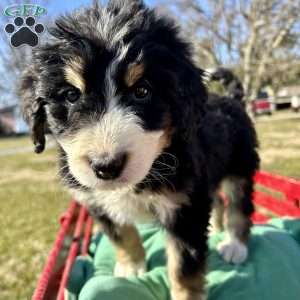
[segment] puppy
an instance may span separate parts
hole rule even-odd
[[[217,81],[221,83],[223,85],[227,92],[227,96],[242,103],[245,107],[244,97],[245,95],[243,86],[240,80],[231,70],[224,68],[220,67],[213,72],[210,77],[211,82],[212,81]],[[219,97],[220,96],[215,94],[211,94],[210,93],[209,98]]]
[[[190,46],[180,35],[177,26],[170,19],[158,15],[155,10],[146,8],[140,0],[111,1],[104,7],[98,4],[58,19],[51,31],[53,39],[33,52],[33,61],[22,77],[20,91],[24,115],[30,126],[36,153],[43,152],[45,145],[45,127],[49,129],[59,145],[60,174],[63,182],[103,227],[116,249],[117,263],[115,269],[115,276],[139,275],[145,271],[145,253],[134,225],[135,221],[157,220],[167,231],[168,272],[171,285],[171,295],[174,300],[205,300],[205,272],[207,245],[207,231],[212,203],[218,208],[218,224],[222,227],[220,208],[219,190],[223,183],[229,201],[227,213],[227,237],[219,246],[220,253],[228,262],[239,263],[247,258],[246,244],[251,223],[250,218],[253,208],[251,197],[253,186],[252,177],[258,166],[257,145],[255,132],[250,120],[240,105],[226,98],[207,102],[208,95],[202,79],[203,72],[196,67],[193,61]]]

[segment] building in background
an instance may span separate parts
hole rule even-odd
[[[0,109],[0,135],[6,135],[23,134],[28,132],[28,128],[23,119],[21,115],[20,109],[18,105],[8,105],[10,106],[5,106],[1,108]]]
[[[290,86],[286,86],[281,88],[278,92],[276,98],[276,106],[279,108],[291,107],[295,110],[299,110],[300,106],[300,85],[292,85]]]

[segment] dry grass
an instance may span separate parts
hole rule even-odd
[[[20,154],[0,157],[1,172],[0,177],[0,192],[1,212],[0,225],[1,229],[0,250],[0,299],[6,300],[31,299],[32,293],[35,286],[38,275],[41,270],[58,228],[58,217],[66,208],[68,201],[68,196],[62,192],[56,178],[55,151],[51,150],[46,152],[43,158],[32,153]],[[16,138],[16,146],[24,142],[24,137],[21,142]]]
[[[271,122],[258,122],[256,126],[258,132],[260,143],[260,153],[262,161],[262,169],[282,175],[300,179],[300,119],[295,119],[293,120],[279,120]]]
[[[30,139],[26,136],[21,136],[16,138],[15,137],[11,137],[1,138],[0,143],[0,150],[5,149],[19,147],[32,147]]]
[[[1,172],[0,177],[0,192],[1,212],[0,225],[1,229],[0,250],[0,300],[17,300],[30,299],[38,277],[54,239],[58,228],[58,217],[67,207],[69,197],[62,190],[56,178],[56,152],[52,150],[40,155],[28,153],[5,156],[0,157]],[[261,145],[262,168],[279,174],[300,178],[300,120],[278,121],[263,123],[258,122],[257,127]],[[0,140],[0,149],[30,145],[29,139],[25,137],[20,138]]]

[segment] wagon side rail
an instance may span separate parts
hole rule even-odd
[[[254,202],[256,206],[256,210],[253,216],[253,220],[258,223],[262,223],[275,216],[280,217],[287,217],[300,218],[300,181],[293,179],[281,176],[268,173],[269,172],[259,171],[255,176],[255,180],[256,186],[254,194]]]
[[[32,300],[51,300],[64,299],[64,292],[73,263],[78,254],[87,255],[91,236],[93,222],[86,209],[73,200],[68,209],[60,218],[60,228],[55,241],[39,279],[33,295]]]
[[[61,279],[61,274],[64,267],[64,262],[59,263],[61,259],[66,259],[61,257],[64,248],[67,247],[66,242],[67,237],[72,229],[72,224],[76,218],[76,213],[78,209],[78,204],[74,201],[72,201],[68,209],[61,217],[60,221],[61,225],[55,240],[53,247],[50,252],[46,263],[38,281],[37,286],[35,290],[33,295],[32,300],[55,299],[57,292],[57,288]]]

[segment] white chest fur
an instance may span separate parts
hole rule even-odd
[[[119,224],[130,224],[136,222],[148,222],[157,219],[164,222],[172,218],[175,211],[179,208],[181,204],[187,203],[187,197],[181,193],[165,192],[159,194],[146,191],[139,193],[135,193],[131,187],[127,187],[110,191],[105,190],[103,191],[96,191],[88,195],[84,193],[80,193],[76,192],[77,199],[83,204],[87,206],[93,205],[94,206],[101,207],[106,214],[113,220]]]

